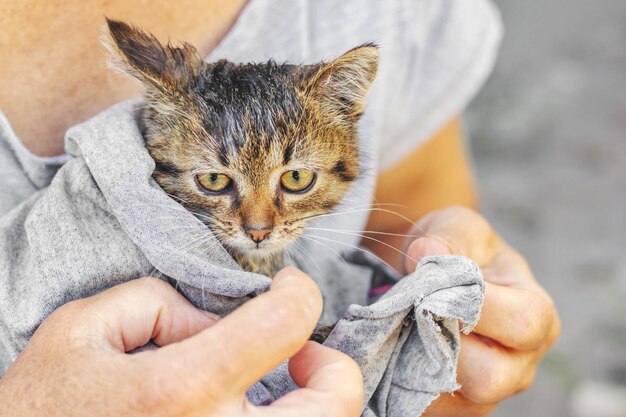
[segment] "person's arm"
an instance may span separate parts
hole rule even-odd
[[[391,264],[407,271],[414,269],[417,262],[424,256],[449,254],[464,255],[474,260],[481,268],[486,282],[485,297],[479,322],[472,335],[462,335],[458,371],[458,381],[463,387],[453,395],[443,395],[429,407],[425,416],[478,416],[488,414],[500,401],[529,387],[533,381],[538,363],[559,335],[560,325],[558,314],[550,297],[537,282],[524,258],[498,236],[483,217],[475,211],[478,205],[477,195],[470,167],[464,151],[461,127],[458,119],[454,119],[425,145],[392,168],[380,174],[375,200],[383,210],[373,211],[367,229],[387,233],[407,234],[409,237],[374,234],[367,235],[385,243],[375,243],[369,238],[362,242]],[[411,227],[408,221],[385,210],[398,212],[417,223]],[[405,258],[386,245],[391,245],[407,254]]]
[[[357,417],[362,410],[363,400],[362,376],[355,362],[342,353],[307,340],[321,313],[322,299],[319,290],[311,279],[295,268],[285,268],[275,277],[270,290],[247,303],[222,320],[194,307],[172,287],[159,279],[143,279],[131,281],[89,298],[68,303],[46,319],[0,383],[0,416],[151,416],[215,416],[226,417],[257,416],[312,416]],[[246,390],[269,371],[289,357],[289,374],[300,387],[265,407],[253,407],[245,397]],[[163,347],[157,350],[126,354],[151,340]]]

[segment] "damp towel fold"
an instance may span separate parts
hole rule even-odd
[[[201,222],[162,191],[151,177],[154,163],[147,152],[134,118],[135,101],[120,104],[69,130],[66,136],[66,149],[71,156],[48,185],[0,218],[0,376],[7,370],[43,319],[61,305],[71,300],[88,296],[120,283],[158,271],[195,305],[221,315],[227,314],[252,297],[267,290],[271,281],[265,276],[242,271]],[[342,351],[354,358],[364,374],[366,401],[363,416],[389,416],[419,415],[439,393],[457,390],[456,375],[460,331],[470,331],[478,320],[484,288],[480,269],[468,259],[450,256],[423,258],[414,272],[400,279],[372,257],[361,255],[361,262],[350,262],[350,256],[339,259],[337,251],[321,250],[312,237],[299,242],[299,251],[288,257],[287,263],[296,265],[315,278],[323,291],[325,304],[324,322],[340,319],[325,344]],[[248,390],[248,398],[255,404],[266,404],[295,388],[284,363]],[[373,275],[384,270],[396,284],[375,303],[367,306],[367,291]],[[7,146],[8,127],[0,125],[0,160],[15,161],[15,147]],[[329,217],[316,223],[327,229],[346,225],[347,220]],[[344,237],[338,248],[352,247],[353,238]],[[11,171],[7,164],[0,171]],[[348,207],[355,201],[346,199]]]

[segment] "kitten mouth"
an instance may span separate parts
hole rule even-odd
[[[264,241],[259,241],[261,242],[255,242],[253,243],[254,247],[253,246],[252,251],[257,253],[262,252],[276,252],[280,250],[280,248],[279,250],[280,245],[274,244]]]
[[[237,239],[229,242],[225,242],[225,246],[232,250],[233,250],[242,255],[252,256],[256,258],[266,258],[273,257],[282,253],[283,253],[289,242],[277,241],[269,241],[266,239],[259,241],[254,241],[251,239],[247,238],[245,239]]]

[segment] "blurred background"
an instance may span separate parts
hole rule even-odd
[[[544,0],[540,2],[505,0],[494,0],[502,12],[506,32],[497,67],[488,84],[470,107],[466,120],[471,137],[485,213],[500,233],[527,257],[537,277],[553,297],[561,314],[563,325],[562,336],[541,365],[535,385],[527,392],[503,404],[493,415],[499,417],[562,417],[626,417],[626,0]]]

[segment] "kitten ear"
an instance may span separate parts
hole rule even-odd
[[[365,99],[368,91],[375,78],[377,72],[379,57],[378,47],[374,44],[365,44],[349,51],[333,61],[322,64],[313,75],[307,79],[306,91],[313,95],[321,104],[323,111],[334,114],[352,117],[359,117],[365,109]]]
[[[125,23],[107,18],[107,23],[111,39],[105,40],[105,46],[110,50],[115,66],[143,82],[160,89],[180,89],[195,83],[202,64],[202,58],[196,49],[188,43],[183,43],[181,47],[174,47],[170,45],[163,46],[153,35]]]

